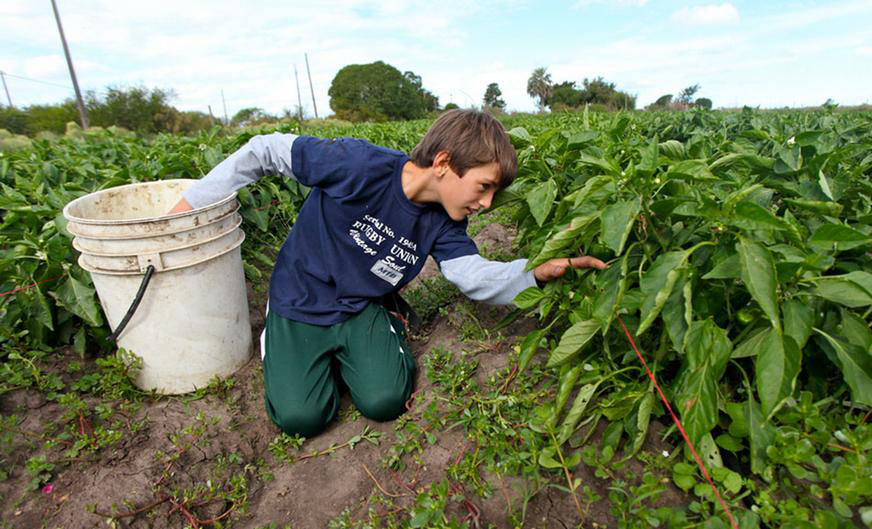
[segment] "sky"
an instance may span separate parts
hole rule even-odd
[[[746,1],[598,0],[438,0],[243,0],[56,0],[81,89],[104,93],[107,87],[141,86],[173,90],[172,104],[182,110],[212,111],[218,117],[252,106],[276,115],[298,103],[294,72],[297,68],[303,110],[308,117],[315,115],[304,54],[308,55],[315,105],[320,118],[330,113],[328,91],[332,80],[342,66],[383,61],[402,71],[413,70],[442,105],[452,102],[462,107],[479,106],[488,83],[497,83],[509,110],[534,112],[537,103],[526,92],[526,82],[534,68],[545,67],[554,83],[601,77],[637,97],[637,109],[693,84],[701,85],[697,96],[711,99],[716,107],[758,106],[764,108],[819,105],[829,98],[842,105],[872,103],[872,0],[819,1],[793,0]],[[58,103],[74,94],[49,0],[0,0],[0,64],[13,105]],[[0,93],[0,104],[7,104],[6,93]]]

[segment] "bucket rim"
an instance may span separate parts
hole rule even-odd
[[[207,226],[225,221],[234,215],[241,216],[239,212],[241,206],[237,203],[235,207],[222,215],[214,218],[204,223],[197,225],[182,225],[176,229],[170,230],[162,230],[159,234],[149,233],[138,233],[131,235],[105,234],[83,234],[78,231],[81,224],[70,220],[66,230],[76,238],[95,240],[111,241],[148,239],[163,236],[168,236],[191,231],[202,229]],[[163,220],[168,217],[162,217],[158,220]]]
[[[216,202],[194,209],[169,215],[142,217],[130,219],[92,219],[74,216],[69,212],[72,208],[88,199],[98,195],[138,186],[152,186],[175,182],[197,182],[199,179],[165,179],[146,182],[137,182],[108,188],[86,194],[71,201],[64,206],[62,214],[68,221],[82,224],[110,226],[115,225],[140,224],[163,221],[197,215],[204,211],[222,206],[231,201],[236,199],[237,193],[235,192]]]
[[[245,232],[241,230],[236,230],[230,233],[237,233],[238,239],[226,248],[215,254],[185,264],[164,268],[161,270],[156,270],[155,274],[165,273],[192,267],[221,257],[241,247],[246,238]],[[107,270],[92,266],[82,260],[85,253],[81,253],[77,260],[78,266],[91,274],[98,274],[112,276],[141,276],[145,273],[140,270],[129,270],[125,271],[115,270]]]
[[[73,248],[81,253],[99,257],[128,257],[143,254],[159,253],[163,254],[187,249],[215,241],[236,231],[242,231],[240,227],[243,221],[242,216],[236,215],[236,219],[232,221],[232,225],[216,235],[196,241],[166,248],[153,252],[133,252],[129,251],[121,252],[106,252],[87,250],[83,250],[79,241],[80,237],[75,237],[72,242]],[[133,240],[142,240],[140,239],[130,239]]]

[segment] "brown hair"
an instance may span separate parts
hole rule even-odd
[[[417,166],[423,168],[432,166],[435,156],[443,150],[449,154],[449,167],[461,177],[472,168],[496,162],[499,169],[499,187],[508,187],[517,175],[517,156],[500,122],[487,113],[469,109],[453,109],[442,114],[433,124],[417,146],[411,152],[410,159]]]

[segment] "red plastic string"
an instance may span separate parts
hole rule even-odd
[[[670,406],[654,375],[649,368],[623,321],[617,314],[616,317],[640,360],[658,392],[661,399],[671,415],[673,420],[694,457],[704,476],[710,485],[722,508],[728,517],[733,529],[739,529],[737,524],[725,502],[724,502],[706,468],[701,459],[695,450],[680,421]]]
[[[40,284],[57,280],[64,276],[64,274],[62,274],[54,278],[48,279],[22,287],[0,294],[0,297],[2,297],[32,288]]]

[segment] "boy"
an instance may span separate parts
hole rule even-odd
[[[506,305],[524,288],[562,276],[567,266],[603,269],[606,264],[592,257],[560,258],[525,273],[526,258],[505,263],[484,260],[466,232],[468,216],[489,206],[496,191],[511,184],[517,172],[517,157],[500,123],[484,112],[457,109],[442,114],[409,156],[355,139],[327,140],[279,133],[255,137],[188,189],[171,214],[210,204],[269,173],[293,178],[312,189],[280,251],[271,280],[262,352],[267,411],[272,420],[286,433],[310,437],[324,430],[339,408],[338,374],[350,390],[353,402],[365,417],[381,421],[392,420],[405,411],[405,403],[412,392],[416,365],[405,339],[405,326],[378,301],[396,292],[419,273],[428,254],[434,256],[444,276],[471,299]]]

